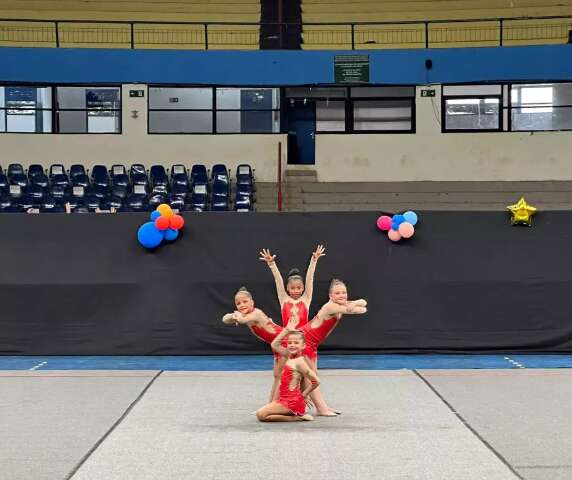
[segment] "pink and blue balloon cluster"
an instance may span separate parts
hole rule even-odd
[[[159,246],[163,240],[169,241],[173,241],[177,239],[180,231],[184,225],[184,220],[182,216],[175,214],[168,204],[161,204],[150,215],[151,221],[145,223],[138,228],[137,236],[139,243],[144,247],[148,249],[153,249]]]
[[[386,215],[380,216],[377,220],[377,227],[382,231],[386,231],[389,239],[396,242],[402,239],[411,238],[415,232],[414,226],[418,223],[418,217],[416,213],[412,211],[407,211],[402,214],[396,214],[391,217]]]

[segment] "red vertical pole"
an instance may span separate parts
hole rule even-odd
[[[278,199],[277,197],[278,205],[278,211],[281,212],[282,210],[282,186],[281,157],[281,142],[279,142],[278,145],[278,172],[277,176],[278,182]]]

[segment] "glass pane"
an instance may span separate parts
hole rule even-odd
[[[512,131],[551,130],[572,130],[572,107],[545,107],[541,108],[535,107],[525,107],[521,108],[512,108]]]
[[[58,111],[59,129],[59,133],[87,133],[87,111]]]
[[[359,131],[367,131],[376,130],[381,131],[412,130],[412,114],[411,101],[407,100],[389,100],[387,101],[379,100],[377,101],[358,101],[354,102],[354,130]]]
[[[316,101],[316,131],[345,131],[345,101]]]
[[[149,109],[159,109],[180,110],[189,109],[208,110],[212,109],[212,88],[173,88],[151,87],[149,90]]]
[[[500,124],[499,121],[499,98],[494,98],[474,99],[467,98],[463,99],[446,99],[445,129],[462,130],[498,129]]]
[[[280,130],[280,116],[278,111],[246,111],[229,111],[217,112],[217,133],[278,133]]]
[[[511,102],[513,106],[529,106],[536,105],[541,106],[545,105],[554,106],[572,106],[572,84],[568,83],[560,84],[534,84],[512,85],[511,90]],[[545,113],[550,113],[546,109]]]
[[[355,98],[364,97],[415,97],[415,87],[404,86],[402,87],[351,87],[351,96]]]
[[[174,111],[167,112],[157,111],[149,111],[149,133],[212,133],[212,111],[184,111],[180,112]]]
[[[4,110],[0,110],[0,132],[5,132],[6,130],[6,111]]]
[[[88,133],[120,133],[120,120],[119,111],[89,110],[88,113]]]
[[[279,109],[279,89],[242,88],[217,88],[216,93],[217,109],[237,109],[266,110]]]
[[[88,108],[99,109],[120,109],[120,87],[57,87],[57,100],[58,108],[63,109],[84,109]]]
[[[6,132],[25,132],[34,133],[51,132],[51,111],[33,110],[7,110],[6,119]],[[5,114],[2,111],[2,116]]]

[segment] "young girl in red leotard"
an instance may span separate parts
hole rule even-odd
[[[222,320],[224,324],[246,325],[256,337],[270,345],[283,329],[283,327],[276,324],[261,310],[255,307],[253,298],[251,294],[245,287],[241,287],[235,295],[235,303],[237,310],[232,313],[224,315]],[[269,401],[272,401],[276,394],[276,390],[279,382],[279,368],[277,363],[280,358],[275,351],[274,372],[274,381],[271,390]]]
[[[283,279],[275,262],[276,255],[272,255],[268,249],[262,249],[260,259],[266,262],[272,273],[276,284],[276,288],[282,314],[282,323],[285,327],[292,315],[292,309],[296,306],[299,322],[296,328],[301,328],[308,323],[308,313],[312,298],[314,275],[318,259],[326,254],[323,245],[318,245],[316,249],[313,253],[307,270],[305,284],[297,269],[291,270],[288,274],[285,289]]]
[[[307,397],[319,384],[319,379],[302,355],[306,345],[303,333],[294,329],[298,321],[297,317],[293,318],[271,344],[274,351],[281,356],[280,364],[281,368],[281,373],[277,399],[268,403],[256,412],[258,420],[264,422],[277,422],[308,421],[313,420],[312,416],[305,414]],[[287,348],[282,347],[282,342],[287,337]],[[307,385],[304,389],[303,384]]]

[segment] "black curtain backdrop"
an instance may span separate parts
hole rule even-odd
[[[253,292],[256,304],[280,323],[279,308],[270,271],[257,257],[262,246],[271,249],[283,274],[296,265],[304,272],[311,253],[318,243],[324,243],[328,254],[318,262],[311,316],[327,298],[328,281],[334,276],[346,280],[351,298],[363,297],[369,301],[369,312],[362,316],[346,316],[322,347],[323,352],[350,353],[391,352],[572,352],[572,212],[539,212],[532,228],[510,226],[508,213],[422,212],[414,238],[394,245],[376,226],[377,212],[258,214],[217,213],[185,214],[186,225],[181,239],[148,253],[136,241],[137,228],[149,218],[143,214],[91,215],[46,214],[42,215],[4,214],[0,216],[0,355],[180,355],[269,353],[269,348],[243,328],[227,326],[220,321],[223,314],[233,310],[233,293],[243,284]]]

